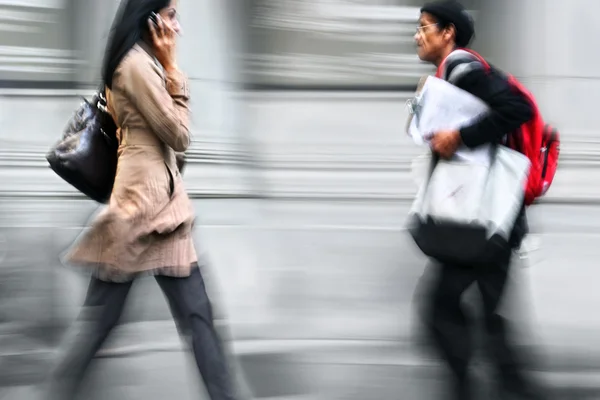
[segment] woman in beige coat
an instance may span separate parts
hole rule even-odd
[[[80,320],[89,325],[89,332],[78,337],[54,371],[49,390],[51,397],[63,400],[73,398],[91,360],[119,319],[133,280],[142,275],[154,275],[166,297],[180,329],[191,336],[193,351],[211,400],[228,400],[234,398],[225,358],[213,325],[211,307],[197,263],[192,234],[194,211],[185,189],[175,155],[184,152],[190,144],[188,99],[188,83],[176,64],[176,37],[180,30],[176,0],[124,0],[113,25],[112,35],[107,46],[103,68],[109,110],[117,124],[120,144],[116,179],[109,203],[67,254],[66,262],[93,268],[93,274]]]

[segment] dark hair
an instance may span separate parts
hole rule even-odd
[[[452,0],[438,0],[426,4],[421,8],[421,12],[426,12],[432,15],[436,20],[439,28],[443,30],[453,25],[455,29],[455,42],[458,47],[465,47],[470,43],[474,36],[474,21],[463,6],[458,1]]]
[[[148,33],[148,19],[153,11],[158,13],[161,9],[168,7],[170,0],[122,0],[121,4],[114,19],[105,52],[102,68],[102,79],[105,85],[112,89],[112,79],[115,71],[118,66],[130,49]]]
[[[454,38],[455,46],[458,47],[467,47],[465,46],[469,44],[464,42],[461,38],[458,30],[454,23],[444,18],[436,17],[435,16],[436,22],[436,24],[439,30],[442,31],[448,29],[454,28],[454,34],[455,32]]]
[[[435,16],[434,15],[438,29],[441,30],[449,29],[453,26],[454,26],[452,22],[447,19]],[[455,29],[456,32],[456,27],[454,27]]]

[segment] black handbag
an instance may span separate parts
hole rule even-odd
[[[106,107],[107,103],[104,89],[102,87],[89,102],[86,98],[68,122],[63,133],[61,140],[47,153],[46,158],[52,170],[59,176],[86,196],[100,203],[107,203],[110,197],[114,183],[117,165],[118,149],[117,127],[112,117],[108,112]]]

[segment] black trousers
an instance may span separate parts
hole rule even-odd
[[[234,400],[234,387],[228,369],[225,355],[213,323],[212,309],[199,268],[195,265],[190,276],[185,278],[176,278],[161,276],[155,278],[167,299],[172,313],[181,334],[191,337],[193,354],[211,400]],[[94,356],[119,320],[133,282],[117,283],[107,282],[92,278],[88,290],[83,310],[79,317],[79,324],[82,328],[59,361],[45,390],[48,397],[53,400],[69,400],[75,397],[85,373]]]
[[[502,384],[511,385],[513,380],[522,379],[520,362],[510,344],[507,331],[507,320],[497,312],[504,293],[510,266],[510,253],[493,265],[480,266],[442,265],[429,288],[424,294],[424,306],[421,310],[425,324],[428,329],[436,349],[450,368],[454,381],[456,398],[467,399],[471,390],[468,377],[468,368],[473,352],[473,338],[468,318],[461,304],[462,295],[473,283],[477,284],[482,300],[485,327],[488,339],[488,346]]]

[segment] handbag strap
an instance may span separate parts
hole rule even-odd
[[[105,113],[109,114],[108,109],[108,102],[106,92],[106,87],[104,83],[101,83],[98,87],[94,96],[94,106],[98,108],[101,111]]]

